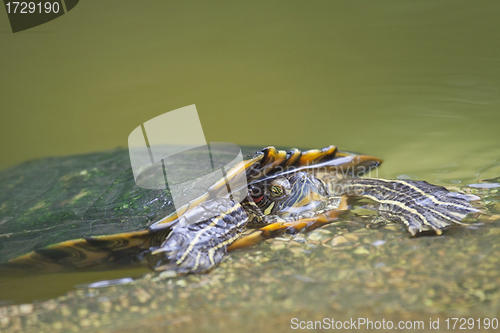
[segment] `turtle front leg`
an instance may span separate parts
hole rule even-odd
[[[329,184],[330,192],[337,195],[359,196],[368,198],[378,203],[378,210],[380,217],[386,220],[404,224],[410,233],[414,236],[418,233],[429,230],[434,230],[437,235],[441,234],[443,229],[454,224],[462,224],[461,222],[469,213],[480,212],[468,202],[480,199],[475,196],[452,192],[443,187],[436,186],[423,181],[394,180],[363,178],[347,178]]]
[[[347,197],[343,196],[341,199],[339,207],[334,210],[330,210],[309,218],[304,218],[293,221],[279,222],[273,222],[249,234],[238,239],[228,247],[228,251],[231,251],[240,248],[251,246],[256,244],[263,240],[275,237],[286,232],[295,233],[305,229],[309,231],[330,223],[337,219],[340,215],[346,212],[348,208]],[[263,220],[265,221],[265,216]]]
[[[248,214],[242,207],[240,203],[236,203],[230,199],[213,199],[205,202],[194,208],[180,217],[178,222],[174,227],[161,246],[151,252],[153,257],[149,261],[154,263],[154,269],[158,271],[167,270],[173,270],[179,273],[198,273],[205,272],[216,266],[223,258],[229,245],[239,238],[249,218]]]

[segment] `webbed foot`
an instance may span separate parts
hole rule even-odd
[[[380,204],[378,210],[381,218],[391,221],[403,223],[413,236],[420,232],[434,230],[439,236],[443,229],[453,224],[462,224],[461,221],[470,213],[481,211],[473,206],[469,202],[480,199],[475,196],[449,191],[443,187],[433,185],[423,181],[399,180],[393,180],[362,178],[343,179],[339,184],[344,194],[367,197]]]
[[[200,273],[205,272],[216,266],[223,259],[229,245],[239,238],[244,226],[248,220],[248,216],[240,204],[228,199],[214,199],[203,203],[181,216],[178,223],[174,227],[161,246],[152,252],[154,265],[156,271],[173,270],[180,274],[191,273]]]

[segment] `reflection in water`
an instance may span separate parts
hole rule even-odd
[[[110,280],[106,280],[92,283],[87,286],[89,288],[102,288],[111,286],[116,285],[121,285],[133,282],[133,279],[131,278],[122,278],[120,279]]]

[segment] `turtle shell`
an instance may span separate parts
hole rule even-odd
[[[98,235],[108,235],[143,230],[156,221],[172,213],[174,209],[169,190],[154,190],[142,188],[136,185],[131,168],[128,149],[118,149],[111,151],[72,156],[45,158],[26,162],[0,172],[0,262],[4,262],[29,252],[52,244],[74,239]],[[242,153],[247,154],[255,152],[256,148],[245,148]],[[179,172],[189,174],[189,168]],[[215,161],[219,156],[213,156]]]

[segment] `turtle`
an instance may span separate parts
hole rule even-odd
[[[382,163],[381,159],[372,156],[343,151],[332,145],[321,149],[301,150],[297,149],[281,150],[270,146],[248,155],[245,160],[232,167],[222,179],[215,180],[208,190],[204,188],[195,199],[176,209],[168,188],[152,190],[137,186],[131,168],[128,151],[124,149],[74,156],[49,158],[27,162],[0,173],[0,246],[1,258],[0,271],[27,271],[44,272],[109,269],[133,265],[146,265],[156,271],[171,270],[177,274],[200,273],[208,272],[222,261],[228,251],[255,244],[261,240],[283,234],[315,229],[333,221],[348,210],[351,198],[364,197],[372,201],[378,212],[374,225],[383,221],[397,222],[405,225],[411,236],[432,232],[439,236],[445,228],[461,223],[468,214],[481,211],[470,203],[480,198],[471,195],[451,191],[424,181],[371,178],[366,175]],[[238,200],[226,188],[228,180],[239,176],[247,178],[245,187],[239,189],[244,195]],[[243,148],[244,153],[251,152],[252,148]],[[179,173],[189,174],[188,168]]]

